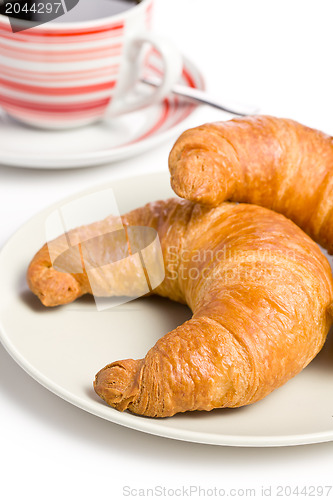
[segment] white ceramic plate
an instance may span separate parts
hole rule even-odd
[[[331,339],[313,362],[300,374],[262,401],[250,406],[238,409],[226,409],[177,415],[171,418],[156,420],[118,412],[105,404],[93,391],[92,382],[97,371],[114,360],[132,357],[141,359],[158,338],[190,317],[190,312],[186,307],[157,297],[146,298],[98,313],[92,298],[84,298],[71,305],[54,309],[45,309],[29,291],[25,281],[25,275],[28,264],[34,254],[45,241],[44,225],[47,215],[63,204],[58,204],[36,216],[23,226],[11,239],[0,254],[0,338],[6,349],[24,370],[44,386],[62,398],[91,413],[115,423],[152,434],[182,440],[220,445],[245,446],[277,446],[303,444],[333,440],[333,344]],[[147,202],[172,195],[167,173],[118,180],[111,183],[120,211],[125,212]],[[91,212],[87,210],[82,217],[90,220]],[[96,207],[104,217],[105,207]]]
[[[29,127],[12,118],[0,109],[0,163],[16,167],[41,168],[45,169],[56,168],[78,168],[98,165],[130,157],[150,149],[178,133],[184,127],[183,123],[185,119],[191,115],[198,106],[171,94],[163,102],[136,112],[124,115],[109,122],[101,122],[88,126],[71,130],[59,131],[45,130]],[[179,83],[193,88],[204,89],[204,83],[202,75],[193,63],[184,58],[184,69]],[[160,61],[156,59],[149,68],[148,76],[153,77],[159,76],[159,67]]]

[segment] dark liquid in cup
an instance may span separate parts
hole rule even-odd
[[[55,22],[67,22],[72,23],[100,19],[122,13],[132,8],[142,0],[53,0],[0,0],[0,14],[5,15],[13,19],[19,19],[36,23]]]

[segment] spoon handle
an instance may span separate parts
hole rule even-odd
[[[184,97],[189,100],[205,104],[229,113],[240,116],[245,116],[255,114],[257,114],[259,110],[253,106],[241,105],[233,105],[232,107],[225,105],[213,98],[209,96],[206,92],[199,89],[188,87],[184,85],[179,84],[175,84],[172,89],[172,93]],[[158,78],[154,79],[152,78],[143,78],[141,81],[146,84],[153,86],[158,86],[160,82]]]

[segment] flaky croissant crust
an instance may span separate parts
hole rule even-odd
[[[129,359],[113,362],[98,373],[94,385],[97,394],[114,408],[152,417],[167,417],[179,412],[246,405],[261,399],[302,370],[321,349],[332,321],[330,311],[333,295],[332,277],[328,262],[314,242],[294,224],[283,216],[255,205],[224,203],[214,209],[176,198],[149,204],[122,216],[124,226],[146,226],[154,228],[158,233],[164,258],[166,277],[154,293],[188,304],[193,313],[193,318],[161,338],[142,360]],[[45,246],[35,257],[29,267],[28,280],[31,289],[48,305],[66,303],[89,291],[89,284],[85,274],[60,273],[52,268]],[[117,286],[125,293],[122,274],[113,277],[113,293],[117,294]],[[99,223],[113,230],[113,217]],[[94,232],[94,224],[84,228],[87,233]],[[111,258],[115,249],[107,248]],[[96,252],[106,250],[97,247]]]
[[[333,138],[323,133],[305,126],[292,120],[265,116],[252,116],[223,122],[210,123],[185,131],[176,142],[169,156],[169,164],[172,187],[178,195],[192,201],[212,206],[216,206],[226,200],[257,204],[281,213],[292,220],[316,241],[333,254]]]

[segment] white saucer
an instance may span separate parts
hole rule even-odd
[[[25,279],[26,269],[33,255],[45,241],[45,221],[49,214],[70,200],[66,200],[36,215],[17,232],[2,250],[0,256],[0,340],[17,363],[31,376],[48,389],[69,402],[93,414],[115,423],[145,432],[170,438],[209,444],[239,446],[277,446],[316,443],[333,440],[333,413],[332,390],[333,386],[332,333],[323,349],[313,362],[296,377],[258,403],[238,409],[225,409],[181,414],[165,419],[154,419],[139,417],[126,412],[121,413],[106,405],[93,391],[92,382],[97,371],[112,361],[132,357],[141,359],[160,337],[189,318],[191,313],[187,307],[158,297],[142,298],[115,308],[98,312],[93,300],[87,297],[67,306],[50,309],[44,308],[28,289]],[[114,181],[100,189],[112,188],[119,208],[122,213],[156,199],[172,196],[168,173],[123,179]],[[94,216],[105,216],[105,204],[98,195],[94,208]],[[91,207],[87,207],[81,211],[83,220],[90,221]],[[77,200],[82,197],[82,193],[71,198]],[[91,189],[89,193],[97,193],[98,189]]]
[[[172,136],[177,134],[185,126],[181,123],[194,112],[197,106],[171,94],[163,102],[140,111],[122,116],[108,123],[102,122],[89,126],[77,129],[62,131],[53,131],[31,128],[9,117],[5,112],[0,110],[0,163],[8,166],[49,169],[89,167],[130,157],[150,149]],[[179,83],[195,88],[204,89],[204,81],[200,72],[194,64],[184,58],[184,70]],[[158,68],[150,67],[151,76],[159,76]]]

